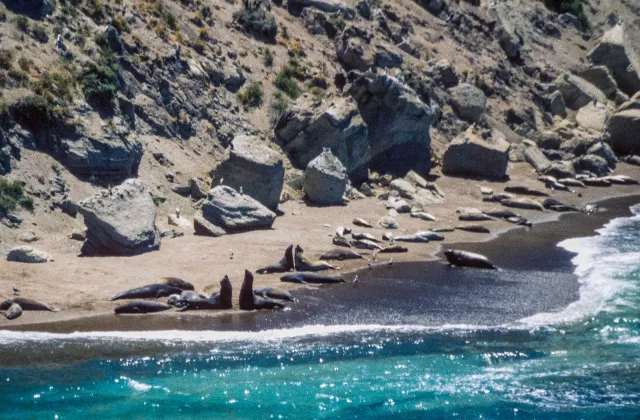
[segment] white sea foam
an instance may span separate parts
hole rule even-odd
[[[615,278],[637,268],[640,264],[640,251],[623,252],[618,248],[626,241],[638,241],[638,238],[631,238],[625,235],[625,228],[631,225],[640,223],[640,205],[632,208],[633,217],[615,218],[597,232],[598,236],[570,239],[560,242],[559,246],[577,254],[571,262],[576,266],[574,273],[579,277],[580,286],[579,299],[560,312],[542,313],[517,321],[514,326],[533,327],[540,327],[549,325],[573,323],[594,316],[603,311],[610,311],[625,303],[619,296],[625,289],[639,286],[632,282]]]

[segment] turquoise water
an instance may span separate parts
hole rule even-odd
[[[613,220],[594,237],[571,239],[559,245],[578,254],[573,261],[581,283],[580,299],[561,312],[537,315],[514,324],[488,328],[465,325],[430,328],[414,325],[313,326],[301,328],[255,332],[172,331],[168,332],[96,333],[66,335],[0,332],[0,346],[15,356],[24,350],[44,363],[32,368],[0,368],[0,418],[110,418],[388,418],[401,415],[403,419],[448,417],[475,418],[640,418],[640,206],[636,206],[634,217]],[[88,355],[88,361],[47,365],[45,360],[61,353]],[[93,360],[89,355],[98,349],[104,353],[116,349],[127,357]]]

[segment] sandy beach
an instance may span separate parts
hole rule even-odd
[[[381,237],[385,230],[377,226],[371,229],[359,228],[351,223],[356,216],[375,221],[388,213],[382,201],[374,197],[353,201],[342,207],[311,207],[300,201],[291,201],[281,205],[282,216],[278,217],[272,229],[212,238],[197,237],[186,231],[184,237],[164,241],[159,251],[133,257],[78,257],[80,243],[72,241],[61,235],[37,241],[37,247],[52,254],[56,261],[45,264],[23,264],[0,261],[0,290],[10,291],[12,283],[18,285],[23,296],[42,301],[59,308],[59,312],[28,312],[16,321],[0,320],[0,328],[37,331],[62,331],[217,328],[222,325],[234,324],[254,316],[234,311],[168,312],[144,316],[116,316],[111,312],[118,302],[107,301],[108,297],[123,290],[152,283],[165,276],[179,277],[194,284],[197,291],[211,284],[217,290],[219,278],[228,273],[234,288],[234,306],[237,299],[245,268],[254,271],[261,267],[278,261],[289,244],[298,243],[314,258],[333,247],[331,239],[337,226],[345,226]],[[512,255],[535,248],[542,241],[544,247],[551,247],[564,238],[590,234],[609,219],[626,213],[630,204],[639,201],[635,198],[621,201],[622,205],[595,215],[575,214],[550,225],[538,224],[559,219],[560,212],[517,211],[536,225],[530,230],[501,221],[481,222],[491,230],[491,235],[457,231],[444,234],[446,241],[424,244],[407,244],[409,253],[392,255],[396,262],[424,262],[436,259],[441,246],[457,243],[464,249],[483,252],[506,267],[517,258]],[[529,177],[530,165],[514,163],[509,183],[494,183],[442,176],[436,181],[446,194],[445,202],[425,209],[437,217],[438,222],[425,222],[403,214],[398,217],[399,228],[395,235],[440,227],[460,225],[454,211],[461,207],[473,207],[483,210],[499,207],[497,203],[482,202],[481,185],[500,193],[506,185],[524,185],[544,191],[543,184]],[[607,188],[589,187],[575,193],[545,190],[553,197],[566,203],[581,206],[614,197],[630,196],[639,192],[638,185],[621,186],[615,185]],[[353,272],[366,267],[366,259],[337,262],[341,270],[327,273],[342,275],[350,281]],[[284,289],[300,288],[294,284],[280,283],[278,274],[256,276],[255,287],[274,286]],[[640,179],[640,168],[621,163],[616,173]],[[478,243],[494,239],[500,234],[516,228],[514,235],[503,235],[490,246]],[[577,296],[574,290],[555,304],[568,303]],[[534,256],[526,260],[535,266],[546,260]],[[316,293],[319,287],[305,287],[311,291],[297,292],[301,296]],[[291,312],[295,314],[304,303],[294,304]],[[234,249],[234,259],[229,258],[227,249]],[[385,266],[388,256],[379,259],[379,264]],[[79,228],[83,225],[80,218],[74,221]],[[10,243],[2,242],[3,248],[8,248]]]

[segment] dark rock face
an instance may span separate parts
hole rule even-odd
[[[430,157],[430,138],[429,129],[439,113],[439,106],[433,101],[427,105],[420,100],[414,91],[390,76],[385,75],[370,77],[363,75],[356,78],[348,91],[356,101],[360,112],[367,125],[369,133],[369,145],[372,153],[371,168],[379,172],[402,176],[412,169],[424,174],[428,174],[431,166]]]
[[[8,9],[15,13],[27,15],[35,19],[42,19],[47,15],[52,13],[55,7],[55,1],[51,0],[12,0],[3,2]]]
[[[452,141],[444,155],[443,166],[443,172],[450,175],[478,177],[490,179],[501,180],[505,178],[509,159],[508,158],[509,144],[500,133],[495,132],[491,138],[485,139],[475,133],[471,127],[466,132]]]
[[[234,139],[226,152],[225,158],[214,171],[212,185],[218,185],[220,181],[239,192],[242,187],[243,192],[273,210],[277,209],[284,182],[284,169],[282,156],[271,149],[258,138],[249,136],[239,136]]]
[[[617,153],[622,154],[638,153],[640,150],[640,136],[637,134],[640,133],[640,109],[629,109],[614,113],[610,119],[607,126],[607,131],[611,138],[610,142],[612,147]]]
[[[134,255],[160,249],[160,235],[155,225],[156,207],[146,186],[139,179],[129,179],[119,186],[109,191],[103,191],[92,197],[81,201],[78,205],[78,210],[84,217],[87,233],[82,249],[83,255]]]
[[[605,66],[608,68],[621,90],[629,95],[632,95],[640,90],[640,60],[634,50],[633,42],[628,35],[623,25],[617,25],[603,35],[599,45],[590,53],[589,58],[593,64]]]

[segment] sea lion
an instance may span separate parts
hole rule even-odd
[[[187,300],[182,310],[182,312],[189,310],[219,310],[232,309],[233,306],[232,301],[232,286],[227,274],[220,281],[220,291],[211,295],[208,299],[204,298],[199,298]]]
[[[549,195],[546,193],[541,191],[535,190],[525,186],[509,186],[504,188],[504,192],[520,195],[526,195],[542,197],[546,197]]]
[[[403,253],[408,252],[408,248],[405,247],[400,245],[393,245],[385,247],[383,249],[378,252],[380,253]]]
[[[191,291],[195,290],[194,286],[190,283],[183,280],[179,278],[173,277],[164,277],[159,280],[158,284],[162,284],[170,286],[179,288],[186,291]]]
[[[349,242],[345,237],[336,235],[336,236],[333,237],[332,243],[337,246],[348,247],[346,248],[351,248],[351,244]]]
[[[344,250],[342,249],[334,249],[324,253],[320,256],[320,260],[341,260],[339,261],[350,259],[361,259],[365,257],[349,249]]]
[[[382,237],[383,240],[386,241],[392,242],[396,239],[395,238],[392,232],[385,232]]]
[[[295,302],[297,301],[294,296],[289,293],[290,292],[280,290],[275,288],[267,287],[268,288],[254,289],[254,295],[259,296],[264,298],[268,298],[280,300],[285,300]]]
[[[455,266],[466,267],[479,268],[496,269],[496,265],[487,258],[480,254],[457,250],[449,249],[443,253],[450,264]]]
[[[567,205],[555,199],[551,198],[544,199],[543,206],[548,209],[559,212],[565,212],[578,211],[577,207]]]
[[[118,306],[113,310],[117,314],[142,314],[158,312],[169,310],[173,307],[167,304],[158,302],[140,301],[135,301],[122,305]]]
[[[458,217],[459,221],[470,221],[474,222],[485,221],[493,221],[497,220],[493,217],[483,213],[463,213],[465,214],[460,214]]]
[[[532,227],[534,225],[530,221],[522,217],[518,216],[519,217],[511,217],[505,220],[511,223],[519,225],[528,227]]]
[[[297,245],[295,249],[295,266],[297,270],[304,271],[313,271],[334,270],[339,268],[323,261],[314,262],[308,258],[304,255],[304,251],[300,245]]]
[[[549,182],[545,183],[545,186],[553,191],[558,190],[562,190],[567,191],[572,193],[576,192],[568,186],[559,182],[555,181],[557,182]]]
[[[161,284],[152,284],[141,287],[128,290],[112,296],[109,300],[112,301],[124,299],[145,299],[167,297],[173,294],[182,294],[182,289],[172,286]]]
[[[486,202],[501,202],[505,200],[512,199],[516,198],[515,197],[514,195],[506,193],[497,193],[499,194],[495,194],[488,196],[483,197],[483,201]]]
[[[354,225],[368,228],[372,228],[373,226],[371,223],[361,218],[355,218],[352,222]]]
[[[636,155],[631,155],[624,158],[623,159],[624,161],[632,165],[640,166],[640,156]]]
[[[383,248],[382,247],[374,242],[367,240],[357,240],[351,242],[351,245],[359,249],[379,250]]]
[[[576,187],[585,188],[585,184],[582,182],[576,179],[570,178],[564,178],[559,180],[558,181],[558,182],[567,186],[572,187]]]
[[[283,282],[297,283],[304,284],[325,284],[342,283],[346,281],[339,277],[328,276],[305,272],[298,272],[285,275],[279,279]]]
[[[169,296],[167,303],[172,306],[177,307],[182,307],[186,306],[187,302],[203,298],[201,296],[193,291],[184,291],[181,295],[173,294]]]
[[[3,302],[0,306],[0,310],[6,310],[10,308],[14,303],[20,305],[23,311],[45,311],[58,312],[58,310],[53,308],[48,305],[27,298],[19,297],[15,297],[10,299]]]
[[[504,200],[500,203],[504,206],[523,209],[532,210],[544,211],[544,207],[540,202],[530,199],[524,198],[519,199],[512,199]]]
[[[12,320],[17,318],[21,316],[23,311],[22,312],[22,307],[18,304],[16,303],[12,303],[6,311],[1,311],[0,314],[1,314],[5,316],[7,320]]]
[[[489,229],[483,226],[479,225],[462,225],[460,226],[456,226],[456,230],[459,230],[474,233],[487,233],[485,234],[491,233]]]
[[[602,178],[585,178],[581,180],[585,185],[590,186],[605,187],[607,187],[611,186],[611,182],[609,180]]]
[[[291,271],[295,269],[295,264],[293,252],[293,245],[289,245],[286,249],[283,257],[279,263],[275,264],[256,270],[256,273],[260,274],[277,273],[282,273]]]
[[[429,221],[437,221],[437,219],[432,215],[430,213],[417,211],[419,212],[412,212],[411,211],[410,216],[414,218],[418,218],[422,220]]]
[[[554,177],[549,175],[542,175],[544,176],[539,176],[537,179],[542,182],[546,184],[547,183],[554,183],[559,181]]]
[[[492,209],[483,213],[487,214],[492,217],[502,219],[507,219],[513,217],[520,217],[518,214],[510,210],[504,209]]]
[[[366,240],[378,243],[382,242],[376,238],[372,235],[367,233],[354,233],[356,232],[352,233],[352,238],[355,240]]]
[[[403,242],[420,243],[427,243],[430,241],[439,241],[444,240],[444,236],[434,232],[430,231],[423,231],[421,232],[417,232],[411,235],[404,235],[396,237],[395,241]]]
[[[279,309],[285,308],[287,306],[273,300],[260,298],[254,295],[253,286],[254,276],[249,270],[245,270],[245,277],[240,291],[239,302],[239,306],[241,310]]]
[[[441,227],[436,227],[431,229],[432,232],[437,233],[441,233],[454,232],[455,228],[450,226],[443,226]]]
[[[352,230],[343,226],[339,226],[336,230],[335,232],[337,236],[343,237],[347,235],[352,233]]]
[[[602,178],[612,183],[612,184],[627,185],[636,185],[640,182],[630,177],[623,175],[611,175],[613,176],[609,176]]]

